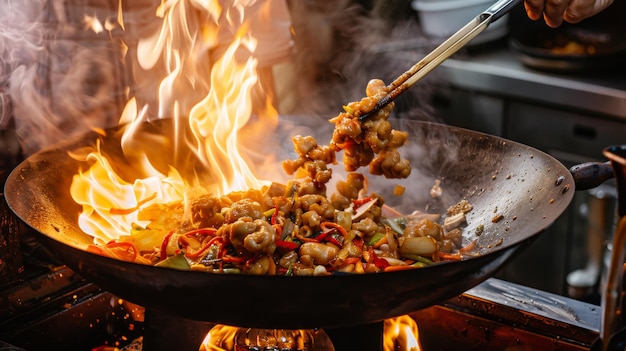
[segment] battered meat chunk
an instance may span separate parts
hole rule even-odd
[[[365,121],[360,122],[358,117],[368,112],[374,107],[378,100],[385,96],[387,92],[386,87],[381,80],[373,79],[368,84],[366,91],[367,96],[359,101],[350,103],[344,107],[344,111],[330,121],[335,124],[331,143],[338,150],[344,150],[343,160],[346,171],[352,172],[363,166],[370,166],[370,173],[377,175],[383,175],[388,178],[407,178],[410,174],[410,165],[408,161],[401,158],[396,149],[403,145],[408,137],[408,133],[393,130],[388,120],[395,104],[390,103]]]

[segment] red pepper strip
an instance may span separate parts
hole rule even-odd
[[[276,240],[280,240],[280,239],[282,236],[283,229],[283,225],[279,224],[275,225],[273,225],[273,227],[276,233]]]
[[[221,272],[223,272],[224,267],[224,263],[230,263],[241,264],[245,263],[246,258],[240,256],[236,257],[228,255],[226,255],[227,250],[225,249],[226,243],[222,237],[222,242],[218,249],[217,257],[221,259],[218,263],[220,273]]]
[[[101,247],[97,245],[89,244],[87,247],[86,251],[90,253],[97,254],[103,256],[108,256],[105,250]]]
[[[344,261],[345,264],[354,264],[359,261],[362,260],[358,257],[347,257]]]
[[[219,245],[219,249],[218,252],[220,252],[222,247],[223,247],[224,242],[222,237],[215,237],[211,239],[204,246],[198,250],[194,252],[185,252],[185,256],[191,259],[196,259],[200,257],[202,253],[212,246],[213,245]]]
[[[160,260],[165,260],[167,257],[166,249],[170,239],[174,232],[174,230],[172,230],[165,236],[161,245]]]
[[[318,243],[330,233],[328,232],[324,232],[322,233],[316,237],[312,238],[308,237],[305,237],[298,233],[295,233],[296,238],[304,242],[313,242]]]
[[[138,252],[138,251],[135,245],[131,242],[128,242],[123,241],[119,242],[111,242],[105,246],[109,247],[107,248],[113,249],[118,248],[123,249],[123,251],[131,254],[132,261],[134,262],[137,256]]]
[[[203,236],[214,235],[217,233],[217,229],[213,228],[199,228],[201,229],[192,230],[185,233],[184,236],[190,236],[201,235]]]
[[[348,234],[346,230],[342,227],[336,223],[332,222],[321,222],[320,226],[325,232],[330,230],[328,228],[335,229],[345,238],[347,238]]]
[[[321,233],[317,236],[312,239],[316,241],[314,242],[321,242],[327,239],[333,233],[337,231],[330,229],[332,230],[325,231]]]
[[[123,242],[109,241],[106,245],[102,246],[94,245],[88,245],[87,252],[97,254],[103,256],[119,259],[126,261],[135,262],[138,255],[138,251],[135,245],[131,242]]]
[[[389,262],[386,260],[385,259],[376,257],[374,260],[374,265],[379,268],[384,269],[389,266],[390,266]]]
[[[246,258],[242,257],[235,257],[228,255],[224,255],[226,256],[222,257],[223,262],[234,263],[244,263],[246,260]]]
[[[304,242],[312,242],[319,243],[323,241],[330,241],[339,246],[343,246],[336,239],[332,238],[331,234],[338,232],[345,238],[347,237],[347,232],[342,227],[337,224],[333,222],[322,222],[320,225],[323,231],[317,236],[312,238],[308,237],[304,237],[298,233],[295,234],[296,238]]]
[[[327,235],[326,237],[326,241],[331,242],[331,243],[340,247],[343,247],[343,239],[341,242],[334,236],[336,235]]]
[[[461,255],[460,253],[450,254],[441,252],[440,251],[438,255],[440,260],[447,260],[458,261],[462,259]]]
[[[274,225],[276,224],[276,220],[278,216],[279,208],[277,204],[275,207],[275,210],[271,217],[270,224]]]
[[[358,248],[363,249],[365,243],[363,239],[361,237],[357,236],[355,236],[355,237],[352,241]]]
[[[356,199],[352,201],[355,209],[359,207],[372,200],[372,197],[363,197],[365,198],[357,199]]]
[[[388,272],[401,271],[405,270],[416,269],[417,267],[410,265],[398,265],[392,266],[390,265],[384,268],[384,272]]]
[[[377,256],[373,250],[371,250],[371,256],[372,254],[374,258],[373,261],[374,265],[378,268],[383,269],[388,268],[386,267],[390,266],[389,262],[383,258],[381,258],[377,257]]]
[[[297,243],[289,241],[285,241],[279,239],[275,241],[276,246],[279,248],[285,249],[290,251],[293,250],[297,249],[300,245]]]
[[[256,256],[250,258],[245,261],[245,267],[247,267],[247,268],[259,258],[260,257]]]

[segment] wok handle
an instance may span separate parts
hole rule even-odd
[[[576,190],[586,190],[594,188],[606,181],[615,177],[611,163],[609,161],[605,162],[589,162],[576,165],[570,168],[570,172],[574,179]]]

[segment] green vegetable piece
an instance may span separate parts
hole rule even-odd
[[[368,240],[366,244],[370,246],[372,246],[380,240],[387,234],[384,233],[376,233],[375,235],[370,238],[370,240]]]
[[[403,226],[405,225],[404,220],[398,219],[399,220],[395,220],[384,218],[382,218],[381,221],[383,224],[390,228],[396,233],[399,235],[403,234],[404,230]]]
[[[158,262],[155,266],[171,268],[182,270],[190,270],[191,268],[188,262],[184,256],[182,252],[174,256],[171,256],[162,261]]]
[[[263,214],[266,219],[269,220],[274,214],[276,210],[275,208],[271,208],[271,209],[266,210]]]
[[[417,261],[415,262],[417,263],[421,263],[427,265],[433,264],[434,262],[430,259],[426,257],[414,254],[407,254],[409,253],[401,255],[405,258],[410,259]]]

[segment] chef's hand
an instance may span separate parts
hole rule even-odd
[[[564,20],[570,23],[577,23],[584,19],[594,15],[600,12],[612,4],[613,0],[524,0],[524,5],[529,18],[536,20],[543,17],[547,25],[554,28],[560,26]]]

